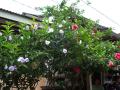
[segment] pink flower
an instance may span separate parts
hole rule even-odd
[[[74,31],[78,29],[79,28],[77,24],[73,24],[72,27],[73,32]]]
[[[111,61],[108,62],[108,67],[110,67],[110,68],[114,66],[114,63]]]
[[[74,67],[72,68],[73,72],[78,73],[80,73],[80,67]]]
[[[120,53],[115,53],[114,57],[116,58],[114,59],[120,60]]]

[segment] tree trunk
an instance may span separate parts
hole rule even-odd
[[[86,77],[87,75],[86,79],[87,85],[87,90],[92,90],[92,74],[88,73],[87,73]]]
[[[82,77],[83,77],[83,90],[92,90],[92,74],[88,73],[90,72],[85,72],[87,73],[84,73]]]

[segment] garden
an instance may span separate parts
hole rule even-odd
[[[29,27],[25,24],[21,23],[18,25],[19,29],[15,30],[11,29],[16,25],[7,21],[5,25],[1,25],[5,29],[0,31],[0,86],[2,90],[10,90],[10,88],[14,86],[19,90],[28,90],[26,89],[34,90],[37,84],[40,80],[40,78],[45,77],[47,80],[47,85],[42,87],[45,90],[91,90],[90,82],[89,77],[95,72],[101,72],[106,73],[112,70],[115,66],[119,65],[120,61],[120,40],[113,41],[109,39],[111,38],[105,39],[113,34],[111,27],[106,30],[99,30],[99,23],[86,18],[82,15],[84,10],[80,10],[75,7],[78,2],[73,3],[69,6],[66,5],[67,1],[63,0],[61,4],[57,6],[47,7],[42,9],[43,14],[44,18],[43,18],[42,22],[37,22],[43,27],[40,29],[34,25],[29,26]]]

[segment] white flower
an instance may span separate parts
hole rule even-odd
[[[70,29],[72,27],[69,26],[68,28]]]
[[[29,58],[25,58],[24,60],[25,62],[29,62]]]
[[[90,34],[95,35],[95,33],[93,32]]]
[[[30,29],[28,25],[25,27],[25,30],[29,30]]]
[[[25,38],[22,36],[19,38],[23,40]]]
[[[65,7],[65,10],[68,10],[68,7]]]
[[[29,39],[32,37],[28,36],[28,40]]]
[[[8,68],[8,66],[6,64],[4,68],[6,71]]]
[[[50,44],[50,41],[46,40],[45,39],[45,44],[48,45]]]
[[[19,57],[17,61],[22,63],[29,62],[29,58],[27,58]]]
[[[50,16],[48,20],[49,20],[49,23],[53,23],[54,19],[54,16]]]
[[[30,53],[28,50],[27,53]]]
[[[34,24],[34,29],[37,30],[39,26],[38,24]]]
[[[67,22],[64,20],[61,22],[64,24]]]
[[[82,44],[82,40],[80,40],[79,43],[80,46]]]
[[[0,32],[0,36],[2,36],[2,32]]]
[[[66,54],[67,53],[67,49],[63,49],[63,53]]]
[[[47,62],[46,64],[45,62],[45,66],[48,68],[49,67]]]
[[[8,40],[11,41],[12,40],[12,36],[8,36]]]
[[[89,45],[86,45],[86,48],[89,48]]]
[[[64,11],[64,9],[61,9],[61,11]]]
[[[15,71],[17,69],[16,66],[11,66],[7,69],[9,69],[9,71]]]
[[[48,20],[45,20],[46,23],[48,23]]]
[[[48,31],[48,33],[51,33],[55,30],[53,28],[49,28]]]
[[[64,31],[62,30],[59,31],[60,34],[64,34]]]
[[[63,25],[61,24],[57,27],[61,28]]]
[[[17,61],[23,63],[24,63],[24,58],[23,57],[19,57]]]

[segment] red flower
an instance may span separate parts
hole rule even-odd
[[[80,73],[80,67],[76,67],[72,68],[73,72],[78,73]]]
[[[79,28],[77,24],[73,24],[72,27],[72,29],[73,31],[78,29]]]
[[[108,62],[108,67],[110,67],[110,68],[114,66],[114,63],[111,61]]]
[[[114,59],[120,60],[120,53],[115,53],[114,57],[116,58]]]

